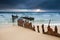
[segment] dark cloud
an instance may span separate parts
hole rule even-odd
[[[0,0],[0,9],[8,9],[13,8],[14,9],[18,7],[15,7],[19,4],[23,4],[27,1],[25,0]]]
[[[38,5],[37,7],[41,7],[43,9],[60,9],[60,0],[50,0],[43,2],[43,3]]]
[[[0,9],[7,9],[11,8],[16,9],[22,9],[20,8],[27,9],[38,9],[36,8],[43,9],[55,9],[53,10],[57,9],[55,10],[60,10],[60,0],[0,0]]]
[[[10,5],[17,3],[23,3],[27,0],[0,0],[0,4],[12,4]]]

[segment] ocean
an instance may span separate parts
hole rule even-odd
[[[49,24],[54,25],[60,25],[60,13],[56,12],[57,13],[52,12],[54,13],[50,12],[37,12],[39,13],[35,12],[0,12],[0,25],[5,24],[13,23],[12,22],[12,15],[18,15],[19,16],[15,21],[16,24],[18,19],[19,18],[25,16],[30,17],[34,17],[34,21],[31,22],[34,24],[44,24],[48,25],[50,19],[51,19],[51,23]]]

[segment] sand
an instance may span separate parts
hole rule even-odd
[[[0,40],[60,40],[60,38],[48,35],[42,34],[42,31],[41,33],[42,30],[40,26],[40,33],[36,32],[38,31],[33,31],[29,29],[26,29],[26,28],[15,25],[10,24],[12,25],[9,24],[7,25],[8,24],[4,25],[1,26],[0,24],[1,27],[0,30]],[[60,27],[58,27],[59,29],[59,34],[60,32]]]

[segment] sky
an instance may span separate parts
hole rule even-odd
[[[0,0],[0,9],[36,9],[49,10],[60,10],[60,0]]]

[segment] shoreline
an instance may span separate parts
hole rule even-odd
[[[33,25],[42,25],[43,24],[47,26],[49,24],[47,23],[34,23],[32,22]],[[0,25],[11,24],[18,24],[16,23],[18,22],[14,23],[10,22],[12,23],[0,23]],[[50,23],[50,25],[55,25],[60,26],[60,23]]]

